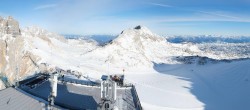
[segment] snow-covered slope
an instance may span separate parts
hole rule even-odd
[[[35,55],[39,56],[42,59],[37,62],[38,64],[45,63],[56,66],[66,69],[79,68],[79,65],[81,61],[82,60],[78,60],[81,55],[93,50],[93,49],[97,48],[97,44],[98,43],[85,40],[65,39],[64,37],[57,34],[51,33],[45,30],[35,27],[36,28],[32,27],[24,30],[25,35],[24,35],[29,46],[29,51]]]
[[[125,30],[115,39],[110,43],[91,52],[84,55],[82,56],[85,58],[102,61],[100,62],[105,63],[109,63],[114,66],[121,67],[138,67],[143,66],[152,67],[153,63],[153,62],[160,63],[173,63],[166,57],[178,55],[192,55],[184,51],[179,51],[183,49],[178,46],[174,45],[172,45],[167,42],[164,38],[153,33],[150,30],[143,26],[137,26],[137,27],[130,29]]]
[[[149,110],[155,109],[170,110],[236,110],[234,109],[246,110],[250,109],[250,99],[249,95],[250,91],[249,81],[250,77],[250,71],[249,67],[250,63],[250,59],[243,59],[241,58],[250,58],[249,43],[231,44],[229,45],[225,43],[205,44],[184,43],[178,44],[170,43],[164,38],[153,33],[147,28],[143,26],[137,26],[134,28],[124,30],[118,37],[108,44],[100,46],[95,42],[88,40],[65,39],[59,35],[37,27],[29,27],[24,29],[20,29],[20,35],[16,34],[6,33],[6,30],[0,33],[0,73],[5,75],[13,82],[18,79],[26,77],[42,70],[45,62],[53,68],[58,67],[65,70],[69,69],[78,71],[83,74],[98,80],[102,74],[113,74],[122,73],[122,70],[125,69],[125,78],[126,82],[135,84],[144,109]],[[18,32],[16,28],[12,31]],[[242,60],[231,60],[233,59],[242,59]]]
[[[100,47],[95,50],[81,56],[89,60],[99,61],[99,63],[103,65],[108,63],[110,65],[118,67],[140,67],[144,66],[147,67],[151,67],[155,63],[159,63],[176,64],[179,56],[196,56],[207,57],[213,59],[219,60],[226,59],[232,59],[249,58],[250,51],[249,50],[249,44],[215,44],[217,45],[186,43],[177,44],[173,43],[170,43],[164,38],[153,33],[147,28],[143,26],[137,26],[137,27],[130,29],[125,30],[115,39],[110,43],[102,47]]]
[[[74,65],[74,67],[80,64],[73,61],[80,62],[74,58],[78,56],[94,49],[95,49],[97,44],[94,42],[75,40],[68,40],[58,34],[52,33],[38,27],[28,27],[20,30],[19,26],[18,22],[11,17],[8,18],[9,19],[0,20],[0,24],[5,22],[8,23],[4,25],[0,25],[0,62],[1,60],[0,67],[0,74],[7,77],[9,81],[13,84],[16,80],[20,80],[26,77],[34,74],[40,71],[39,67],[41,63],[47,63],[56,66],[70,67],[67,65]],[[5,25],[16,25],[12,30],[6,30]],[[11,18],[11,22],[8,21]],[[16,32],[20,32],[19,34]]]
[[[181,64],[169,65],[163,64],[154,66],[154,70],[145,70],[146,72],[141,73],[135,72],[126,72],[127,80],[135,84],[138,90],[140,98],[143,103],[143,106],[148,110],[154,109],[161,110],[237,110],[246,110],[250,108],[249,104],[250,100],[249,94],[250,90],[249,82],[250,76],[250,71],[249,67],[250,63],[250,60],[243,61],[239,61],[230,63],[208,64],[204,66],[193,64],[185,65],[187,64]]]

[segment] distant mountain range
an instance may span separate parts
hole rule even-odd
[[[92,40],[96,41],[99,45],[104,45],[117,37],[117,35],[78,35],[64,34],[63,36],[67,39],[77,39],[88,40]]]
[[[174,43],[182,43],[186,42],[197,43],[250,43],[250,36],[219,36],[205,35],[202,35],[198,36],[176,36],[166,37],[169,42]]]
[[[167,41],[173,43],[187,43],[187,42],[200,44],[201,43],[250,43],[250,36],[225,36],[207,35],[200,35],[194,36],[184,35],[180,36],[175,35],[177,36],[166,36]],[[100,44],[101,45],[105,44],[105,43],[109,42],[117,37],[119,35],[74,35],[68,34],[66,35],[62,35],[67,39],[86,39],[84,40],[90,39],[94,40]]]

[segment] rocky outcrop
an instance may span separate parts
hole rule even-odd
[[[0,32],[4,34],[10,34],[14,36],[20,35],[21,33],[19,26],[18,20],[17,22],[13,17],[10,16],[6,19],[2,19],[4,18],[0,17]]]
[[[6,61],[7,57],[6,59],[6,54],[7,50],[5,41],[4,40],[0,40],[0,62],[1,60],[0,67],[0,73],[5,70],[3,69],[6,68],[6,64],[7,62]]]
[[[25,40],[23,36],[12,38],[11,35],[5,34],[1,40],[0,38],[0,61],[1,59],[0,68],[0,74],[7,77],[10,82],[10,83],[14,84],[15,81],[25,77],[29,75],[34,73],[38,67],[36,63],[39,59],[39,57],[31,53],[27,50],[25,48]]]
[[[139,25],[134,28],[135,29],[141,29],[141,26]]]
[[[9,17],[5,19],[1,17],[0,18],[0,75],[6,76],[12,85],[15,81],[28,75],[34,73],[35,69],[36,71],[37,65],[36,63],[39,59],[39,57],[32,54],[32,52],[31,54],[27,48],[29,44],[26,44],[25,40],[25,36],[22,36],[20,30],[18,21],[17,21],[10,16]]]

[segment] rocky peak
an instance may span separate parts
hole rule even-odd
[[[145,26],[139,25],[137,26],[132,30],[137,31],[138,31],[142,33],[149,34],[153,35],[154,34],[150,31],[152,30],[150,30]]]
[[[158,35],[151,32],[148,28],[144,26],[139,25],[134,28],[132,28],[122,31],[122,33],[113,41],[118,43],[120,43],[118,44],[125,43],[125,45],[128,43],[133,43],[137,42],[135,43],[148,42],[153,42],[157,41],[162,42],[160,41],[164,41],[166,40],[162,37],[158,36]]]
[[[137,30],[141,29],[141,27],[140,25],[136,26],[134,29],[139,29]]]
[[[12,34],[14,36],[20,35],[21,34],[18,21],[16,21],[13,17],[9,16],[9,17],[6,18],[8,19],[2,19],[4,18],[0,17],[0,32],[6,34]]]
[[[113,40],[111,45],[115,47],[122,47],[123,49],[127,49],[131,51],[133,51],[138,53],[142,53],[146,50],[145,49],[147,50],[148,46],[156,46],[161,45],[166,43],[166,39],[158,35],[151,32],[147,27],[143,26],[136,26],[135,28],[131,28],[123,31],[117,38]]]
[[[13,17],[11,16],[9,16],[8,15],[7,20],[13,20]]]
[[[95,50],[94,49],[93,54],[88,54],[91,55],[99,53],[103,53],[103,57],[107,57],[107,60],[116,65],[138,66],[142,65],[145,66],[153,66],[152,62],[159,62],[165,57],[163,56],[167,54],[166,48],[168,48],[167,46],[166,39],[158,35],[151,32],[147,27],[139,25],[135,27],[124,30],[120,35],[109,44],[105,46],[104,47],[104,51],[102,50]]]

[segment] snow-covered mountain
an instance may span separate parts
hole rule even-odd
[[[250,41],[250,36],[229,36],[213,35],[204,35],[194,36],[186,35],[183,35],[179,36],[166,36],[166,38],[169,42],[174,43],[182,43],[186,42],[199,43],[197,44],[204,43],[249,43]]]
[[[200,59],[204,57],[218,60],[225,59],[230,59],[249,58],[249,44],[237,44],[238,48],[234,45],[217,44],[216,46],[203,44],[184,43],[178,44],[168,42],[165,38],[153,33],[146,26],[138,26],[122,31],[120,35],[107,44],[102,46],[98,46],[98,43],[91,40],[79,39],[66,39],[62,36],[47,31],[38,27],[29,27],[22,29],[19,28],[19,24],[11,17],[5,19],[1,19],[1,52],[1,60],[2,62],[0,66],[1,73],[3,73],[10,77],[10,80],[18,79],[15,74],[19,73],[20,77],[32,74],[36,71],[39,71],[39,64],[46,63],[68,69],[79,69],[84,72],[84,69],[80,66],[89,62],[94,62],[101,65],[108,65],[119,68],[146,67],[153,67],[155,63],[158,64],[162,63],[169,64],[185,63],[188,58],[188,63],[193,63],[198,60],[190,60],[190,56],[200,56],[193,59]],[[240,50],[240,46],[245,48]],[[8,28],[10,27],[16,27],[14,28]]]
[[[21,30],[17,21],[11,17],[4,19],[0,19],[0,75],[7,76],[9,80],[13,83],[17,80],[23,79],[40,71],[49,70],[58,67],[66,70],[70,69],[76,71],[84,75],[99,79],[101,75],[106,74],[122,73],[122,70],[125,69],[126,81],[136,85],[142,104],[145,109],[179,110],[220,110],[224,109],[228,110],[243,109],[249,109],[250,96],[248,97],[250,89],[249,87],[250,71],[248,67],[250,63],[248,59],[250,56],[250,43],[201,43],[199,44],[190,42],[176,43],[171,43],[163,37],[155,34],[144,26],[137,26],[134,28],[127,29],[110,42],[101,46],[95,41],[83,39],[66,39],[62,36],[45,30],[38,27],[28,27]],[[0,89],[4,86],[0,80]]]
[[[116,66],[124,67],[129,66],[127,67],[142,66],[152,66],[153,62],[160,63],[162,63],[167,62],[168,58],[166,57],[177,55],[191,55],[184,51],[179,51],[183,49],[177,46],[173,45],[172,45],[166,41],[166,39],[153,33],[147,28],[143,26],[137,26],[134,28],[128,29],[121,32],[121,33],[117,38],[113,40],[108,44],[82,56],[93,60],[97,59],[103,62],[104,63],[108,63],[112,64]]]
[[[64,53],[67,53],[67,57],[68,56],[74,57],[75,53],[79,53],[79,57],[81,53],[87,52],[95,48],[97,44],[95,42],[91,42],[76,40],[66,40],[64,37],[54,33],[52,33],[38,27],[29,27],[22,29],[19,28],[18,20],[17,22],[13,17],[9,17],[5,19],[0,19],[0,62],[1,60],[0,67],[0,76],[6,76],[11,83],[13,84],[16,80],[20,80],[24,78],[34,74],[40,71],[40,64],[47,63],[53,65],[57,65],[53,62],[58,58],[56,62],[63,64],[68,60],[67,58],[62,61]],[[66,51],[70,50],[74,52],[74,56]]]
[[[249,44],[216,44],[211,45],[207,44],[182,43],[177,44],[168,42],[166,39],[160,36],[153,33],[147,28],[143,26],[137,26],[137,27],[129,29],[122,31],[118,37],[108,44],[102,47],[100,47],[82,56],[90,60],[96,60],[100,61],[104,63],[109,63],[114,65],[112,66],[123,67],[138,67],[145,66],[152,67],[154,63],[164,63],[169,64],[182,63],[186,61],[180,62],[179,61],[183,60],[183,55],[184,57],[197,56],[201,56],[194,59],[201,59],[205,57],[217,60],[249,58],[250,51],[248,47],[250,46]],[[241,49],[242,51],[238,50]]]

